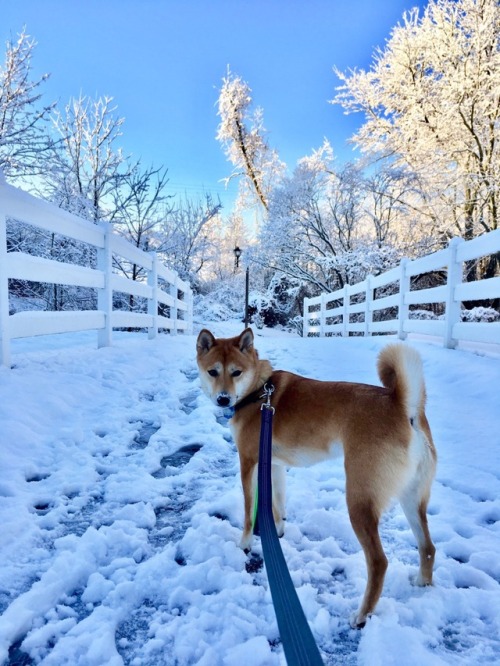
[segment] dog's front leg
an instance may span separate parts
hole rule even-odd
[[[253,526],[252,521],[256,488],[256,482],[257,464],[240,458],[241,476],[244,498],[244,527],[242,537],[240,542],[240,546],[245,552],[249,552],[251,549],[253,534]]]
[[[286,468],[281,464],[272,463],[272,486],[273,508],[273,514],[276,527],[277,533],[280,538],[284,535],[286,515],[285,510],[286,482]]]

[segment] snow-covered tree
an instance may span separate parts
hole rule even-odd
[[[137,247],[146,251],[155,249],[160,250],[164,244],[159,234],[161,222],[174,210],[173,195],[167,193],[166,189],[168,184],[168,171],[165,167],[156,168],[152,166],[143,170],[139,162],[129,167],[123,176],[118,179],[117,187],[111,192],[113,204],[111,209],[110,220],[115,226],[118,232]]]
[[[116,108],[111,97],[101,97],[95,100],[83,95],[67,104],[63,113],[57,112],[54,118],[54,125],[61,139],[60,145],[56,155],[49,185],[52,191],[50,198],[62,207],[93,221],[108,219],[113,216],[112,197],[125,175],[130,173],[130,166],[117,145],[124,119],[116,116]]]
[[[18,37],[17,41],[9,40],[6,45],[5,63],[0,68],[0,167],[8,178],[36,175],[41,172],[43,159],[52,145],[48,129],[48,123],[54,104],[45,105],[41,103],[42,94],[41,87],[49,75],[44,75],[38,79],[32,77],[32,58],[36,43],[23,30]]]
[[[217,248],[217,252],[214,256],[214,260],[210,267],[212,274],[209,279],[223,280],[228,279],[237,272],[243,270],[247,262],[248,252],[251,246],[255,244],[255,240],[253,236],[249,231],[248,227],[242,215],[236,209],[232,211],[228,217],[223,219],[221,224],[215,229],[217,235],[212,239]],[[243,251],[239,262],[239,268],[237,269],[234,251],[237,246]]]
[[[497,0],[431,0],[421,16],[417,8],[404,15],[403,21],[393,31],[384,49],[377,50],[371,69],[367,71],[336,72],[343,83],[334,101],[341,104],[347,112],[364,112],[366,120],[353,139],[363,150],[373,155],[389,157],[395,165],[405,169],[419,180],[422,193],[420,207],[429,224],[434,220],[431,231],[444,239],[457,233],[468,239],[498,227],[499,215],[500,147],[500,5]]]
[[[435,238],[429,233],[430,225],[422,210],[422,192],[419,180],[415,175],[389,164],[381,164],[378,170],[369,169],[365,174],[364,179],[365,198],[363,203],[365,219],[366,235],[373,238],[380,247],[388,244],[399,248],[406,256],[415,258],[431,252],[439,248],[442,241],[440,237]]]
[[[66,105],[64,114],[56,111],[52,121],[58,138],[40,178],[42,195],[63,208],[92,221],[109,220],[115,213],[113,196],[129,168],[116,144],[123,120],[115,117],[110,97],[93,100],[82,96]],[[29,252],[60,261],[66,261],[84,266],[95,266],[96,259],[95,250],[87,244],[72,240],[58,234],[43,233],[43,238],[34,238]],[[44,299],[48,309],[79,309],[95,306],[95,293],[88,289],[74,288],[57,285],[42,285]]]
[[[161,253],[165,262],[177,271],[183,279],[189,280],[194,288],[199,289],[200,274],[207,265],[213,261],[213,257],[217,244],[211,228],[219,218],[219,214],[222,207],[220,201],[215,202],[210,194],[205,194],[204,198],[197,200],[181,199],[162,221],[160,235],[162,239],[161,244]]]
[[[252,109],[251,89],[241,77],[234,74],[229,71],[223,81],[218,100],[218,113],[220,120],[217,137],[234,169],[228,180],[235,177],[242,177],[245,188],[243,192],[250,195],[251,200],[258,203],[267,212],[270,193],[275,184],[277,177],[282,173],[284,166],[280,161],[276,152],[269,146],[263,122],[263,110],[259,107]]]
[[[113,203],[109,219],[113,224],[116,231],[137,247],[145,251],[155,250],[159,252],[163,249],[164,239],[161,233],[161,223],[165,215],[172,211],[173,207],[171,203],[172,196],[165,193],[168,182],[167,169],[162,167],[158,168],[150,167],[142,169],[139,162],[129,167],[123,176],[118,179],[117,186],[111,193]],[[115,256],[113,261],[116,271],[133,280],[140,280],[145,278],[146,272],[143,267],[131,261]],[[129,294],[127,305],[128,309],[133,309],[140,300]]]
[[[311,155],[300,160],[291,176],[283,179],[282,184],[273,191],[270,201],[268,220],[261,235],[261,248],[267,248],[267,262],[290,277],[306,282],[315,290],[329,290],[343,286],[347,278],[343,255],[356,249],[362,236],[362,229],[364,194],[364,182],[360,170],[354,164],[348,164],[339,169],[334,169],[333,150],[326,140],[322,147]]]

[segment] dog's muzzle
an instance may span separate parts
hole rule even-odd
[[[229,394],[223,392],[219,394],[218,395],[216,399],[217,405],[220,407],[227,407],[230,405],[231,401]]]

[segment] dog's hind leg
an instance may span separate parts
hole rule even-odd
[[[284,533],[284,522],[286,518],[285,509],[286,485],[286,468],[280,464],[272,464],[272,484],[273,506],[273,514],[278,536],[282,537]]]
[[[435,553],[436,549],[431,539],[427,519],[427,506],[429,497],[428,493],[421,494],[412,484],[405,492],[400,499],[401,505],[416,539],[418,545],[420,561],[420,567],[418,575],[414,580],[415,584],[422,586],[432,584],[432,579]]]
[[[378,530],[378,526],[380,517],[374,503],[369,501],[349,501],[349,491],[347,491],[347,498],[349,513],[353,528],[365,554],[368,577],[365,593],[360,608],[351,620],[351,625],[356,628],[361,628],[365,625],[367,617],[373,612],[381,594],[388,562],[383,550]]]

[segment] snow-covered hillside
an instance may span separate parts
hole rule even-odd
[[[285,663],[258,542],[250,561],[238,547],[242,510],[237,455],[226,423],[201,393],[195,362],[195,337],[164,337],[152,342],[139,334],[118,335],[115,347],[96,351],[94,334],[16,341],[13,371],[0,370],[0,664],[26,664],[100,666],[136,665],[265,666]],[[365,561],[346,514],[342,461],[328,462],[306,469],[289,470],[288,525],[281,543],[298,593],[326,664],[398,665],[479,664],[500,663],[500,358],[415,342],[423,357],[428,393],[428,414],[440,458],[430,506],[430,528],[437,550],[434,587],[412,588],[409,578],[416,572],[418,556],[413,537],[399,506],[392,507],[384,517],[380,529],[390,564],[378,610],[361,632],[349,628],[348,617],[356,608],[365,585]],[[257,331],[257,348],[274,366],[322,379],[376,382],[375,357],[387,338],[309,339]],[[215,324],[216,335],[239,332],[232,324]]]

